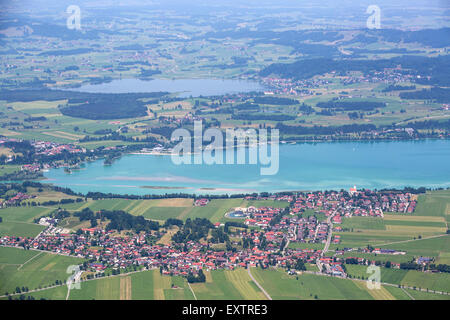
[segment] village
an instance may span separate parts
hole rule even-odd
[[[83,228],[74,233],[69,230],[58,227],[58,219],[43,216],[38,223],[47,227],[35,238],[7,236],[0,237],[0,246],[21,247],[28,250],[42,250],[68,256],[75,256],[89,260],[86,270],[94,271],[99,277],[107,268],[120,269],[135,266],[151,269],[158,268],[165,274],[186,276],[198,274],[199,270],[234,269],[240,267],[258,267],[266,268],[270,266],[283,268],[291,274],[305,269],[298,270],[299,261],[317,266],[319,271],[333,276],[346,277],[344,264],[348,262],[367,265],[376,263],[368,259],[341,257],[345,252],[358,252],[380,254],[405,254],[405,252],[375,248],[344,248],[340,250],[328,250],[331,243],[340,244],[340,235],[333,236],[333,231],[341,231],[342,219],[360,216],[383,218],[383,212],[396,212],[413,213],[416,203],[414,194],[402,192],[378,192],[367,190],[358,191],[355,186],[348,191],[318,192],[268,196],[247,196],[246,200],[264,200],[287,201],[291,204],[286,208],[259,207],[235,208],[234,212],[239,211],[245,219],[240,218],[242,227],[238,224],[234,229],[231,247],[226,250],[218,250],[208,241],[188,241],[182,244],[170,243],[164,244],[156,240],[163,235],[158,231],[124,236],[115,236],[115,230],[106,230],[100,227]],[[290,247],[289,243],[324,244],[324,249],[294,248]],[[209,199],[196,199],[194,206],[203,206],[208,205]],[[221,228],[224,224],[216,223],[214,228]],[[304,216],[308,209],[311,214]],[[391,266],[399,268],[399,263]],[[327,219],[319,219],[318,215]]]

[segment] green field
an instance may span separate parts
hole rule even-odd
[[[387,268],[381,267],[381,282],[420,288],[448,292],[450,287],[450,275],[447,273],[435,273],[423,272],[412,270],[407,270]],[[362,278],[366,279],[371,275],[367,273],[366,274],[367,266],[355,265],[346,265],[348,275],[350,275],[354,278]]]
[[[445,217],[446,221],[450,222],[450,190],[444,190],[442,191],[435,191],[429,192],[425,195],[419,195],[418,201],[414,215],[423,216],[440,216]]]
[[[42,226],[35,224],[21,222],[7,221],[3,221],[0,225],[0,236],[11,236],[30,237],[34,237],[38,235],[43,229],[44,231],[44,226]]]
[[[340,226],[343,228],[354,229],[361,230],[359,229],[380,230],[385,230],[385,223],[383,219],[374,217],[362,217],[356,216],[354,217],[348,218],[344,218],[342,223]]]
[[[310,274],[303,274],[298,276],[298,281],[296,276],[288,276],[285,272],[271,269],[267,270],[262,270],[258,268],[253,268],[252,273],[255,278],[269,294],[274,299],[302,300],[315,299],[316,295],[318,299],[338,299],[371,300],[372,296],[364,289],[359,288],[353,281],[323,276],[318,276]]]
[[[152,270],[98,279],[87,281],[80,284],[81,290],[71,290],[69,299],[74,300],[131,300],[189,300],[194,298],[189,288],[185,279],[177,276],[173,277],[161,275],[158,270]]]
[[[17,286],[20,287],[25,286],[31,290],[46,287],[54,284],[56,280],[63,281],[70,275],[66,273],[68,266],[80,264],[83,260],[78,258],[62,256],[54,254],[32,251],[27,251],[16,248],[6,248],[0,247],[1,256],[7,258],[2,258],[2,261],[8,261],[8,263],[0,263],[0,293],[13,292]],[[16,263],[11,265],[10,260]],[[35,255],[31,256],[32,252]]]

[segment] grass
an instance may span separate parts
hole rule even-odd
[[[177,218],[185,211],[189,210],[191,208],[175,207],[153,207],[146,211],[143,215],[144,217],[148,219],[159,220],[166,220],[170,218]]]
[[[3,221],[26,222],[32,222],[36,218],[47,214],[54,210],[53,208],[35,207],[10,207],[8,208],[0,209],[0,217],[2,217]]]
[[[450,295],[445,295],[437,294],[429,292],[425,292],[416,290],[409,289],[405,289],[405,291],[409,293],[415,300],[450,300]]]
[[[241,300],[245,298],[240,291],[236,288],[230,280],[228,280],[227,276],[224,270],[215,270],[210,272],[204,270],[205,274],[209,273],[211,274],[206,276],[208,281],[204,283],[195,283],[191,284],[191,287],[195,293],[198,300]],[[235,282],[239,280],[233,279]]]
[[[403,279],[400,284],[412,287],[425,288],[432,290],[434,290],[446,292],[450,292],[450,274],[446,273],[427,273],[413,270],[407,271],[407,273]]]
[[[0,225],[0,237],[5,236],[31,237],[36,237],[41,231],[45,229],[45,227],[40,225],[22,222],[7,221],[3,221]]]
[[[262,291],[261,291],[251,279],[246,269],[240,268],[232,271],[228,270],[224,271],[226,279],[232,283],[233,285],[246,300],[265,300],[266,298]]]
[[[427,192],[426,195],[421,195],[418,197],[418,201],[415,212],[414,214],[418,216],[446,216],[447,212],[447,208],[450,204],[450,190],[445,190],[443,191],[439,191]]]
[[[401,284],[401,282],[407,273],[409,271],[405,270],[380,267],[381,275],[381,282],[395,284]],[[366,279],[372,274],[366,272],[367,270],[367,266],[357,265],[348,265],[347,263],[346,267],[348,276],[349,274],[353,278]]]
[[[271,269],[263,270],[259,268],[253,268],[252,273],[255,278],[269,294],[274,300],[297,300],[316,299],[337,299],[372,300],[373,298],[366,290],[359,287],[352,281],[348,280],[330,277],[307,274],[298,275],[298,281],[296,276],[290,276],[282,271]]]
[[[9,292],[13,292],[18,285],[20,287],[25,286],[32,290],[41,287],[49,286],[54,284],[56,280],[64,281],[69,276],[66,272],[68,266],[76,264],[80,264],[83,260],[78,258],[62,256],[48,253],[42,253],[30,258],[30,252],[16,248],[12,248],[5,253],[15,261],[26,262],[23,266],[12,265],[4,263],[0,264],[0,293]]]
[[[443,254],[450,254],[450,235],[443,235],[445,236],[426,239],[418,239],[414,241],[407,242],[387,245],[386,246],[382,246],[383,248],[401,250],[405,251],[409,254],[419,256],[438,257]]]
[[[342,223],[341,226],[342,228],[357,229],[384,230],[385,230],[385,223],[382,218],[368,217],[360,217],[356,216],[354,217],[348,218],[344,218]]]
[[[27,250],[23,250],[15,248],[7,247],[0,247],[0,264],[12,264],[19,265],[24,263],[33,257],[39,254],[39,252],[35,251]]]

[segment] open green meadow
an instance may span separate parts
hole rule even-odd
[[[81,289],[77,290],[71,290],[69,299],[74,300],[144,300],[189,300],[194,298],[189,288],[185,279],[177,276],[173,277],[161,275],[158,270],[151,270],[134,273],[86,281],[80,284]]]
[[[371,296],[366,289],[359,288],[353,281],[325,276],[320,276],[304,273],[297,276],[291,276],[282,271],[270,269],[263,270],[259,268],[252,268],[252,274],[273,299],[280,300],[299,300],[322,299],[337,299],[372,300]]]
[[[7,258],[2,258],[0,265],[0,293],[3,294],[7,292],[12,293],[18,287],[26,287],[30,290],[47,287],[55,284],[56,281],[64,281],[70,275],[66,273],[67,269],[70,265],[76,265],[82,263],[83,259],[35,251],[28,251],[17,248],[6,248],[0,247],[1,256]],[[16,262],[13,265],[10,261]],[[3,261],[9,261],[6,263]]]
[[[450,222],[450,190],[441,190],[437,191],[429,191],[424,195],[419,195],[418,201],[414,215],[421,216],[441,216],[445,218],[447,222]]]
[[[213,300],[262,300],[267,299],[261,291],[251,279],[247,272],[247,269],[239,268],[232,271],[230,270],[221,270],[205,271],[207,281],[204,283],[197,283],[191,284],[191,287],[195,293],[197,299],[202,300],[212,299]]]
[[[432,290],[448,292],[450,287],[450,275],[447,273],[437,273],[423,272],[412,270],[408,270],[396,269],[381,267],[381,282],[420,288]],[[362,279],[367,279],[371,274],[367,273],[367,266],[355,265],[346,265],[347,273],[353,277],[351,278]]]

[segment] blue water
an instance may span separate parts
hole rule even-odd
[[[153,80],[127,79],[122,79],[118,80],[114,80],[108,83],[86,85],[70,90],[77,91],[95,93],[125,93],[148,92],[162,92],[179,93],[178,96],[183,97],[213,96],[218,95],[231,94],[255,91],[265,91],[264,87],[257,82],[253,81],[241,80],[202,79],[178,79],[174,80],[158,79]]]
[[[425,141],[377,142],[350,142],[284,145],[280,145],[280,161],[278,174],[271,176],[261,176],[259,165],[175,165],[169,156],[137,155],[128,155],[114,162],[112,166],[104,166],[102,161],[87,163],[85,167],[70,174],[65,173],[62,169],[54,169],[45,174],[49,182],[59,186],[68,187],[78,192],[98,191],[122,194],[159,194],[172,193],[223,194],[260,192],[264,191],[313,190],[347,189],[355,185],[359,188],[402,188],[406,186],[421,187],[450,187],[450,140],[427,140]],[[141,186],[179,188],[177,189],[148,189]]]

